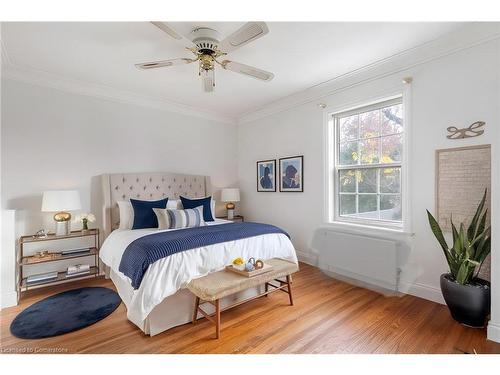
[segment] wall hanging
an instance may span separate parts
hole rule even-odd
[[[269,160],[257,161],[257,192],[276,192],[276,160]]]
[[[466,128],[458,129],[457,127],[453,126],[448,127],[447,130],[450,134],[446,136],[449,139],[460,139],[476,137],[482,135],[484,132],[484,128],[485,122],[481,121],[477,121]]]
[[[280,192],[303,192],[303,156],[293,156],[295,157],[279,158],[279,165],[280,169],[279,182]]]

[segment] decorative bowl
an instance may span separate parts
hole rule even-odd
[[[250,262],[247,262],[244,269],[249,272],[254,271],[255,269],[254,265]]]

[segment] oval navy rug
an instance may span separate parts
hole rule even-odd
[[[103,319],[113,312],[120,305],[121,300],[118,294],[114,291],[110,289],[102,287],[87,287],[66,291],[46,298],[32,305],[21,312],[14,320],[11,324],[10,329],[11,333],[18,338],[27,339],[37,339],[55,336],[75,331],[93,324]]]

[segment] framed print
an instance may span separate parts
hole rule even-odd
[[[257,192],[276,192],[276,159],[272,160],[257,161]]]
[[[303,192],[303,156],[296,156],[294,157],[280,158],[279,161],[280,174],[279,175],[279,186],[281,192]]]

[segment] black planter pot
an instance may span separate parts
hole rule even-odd
[[[475,279],[471,284],[465,285],[458,284],[449,273],[440,275],[440,284],[443,296],[453,318],[460,323],[472,327],[477,328],[484,327],[486,318],[490,312],[491,301],[490,297],[491,293],[490,284],[487,280]]]

